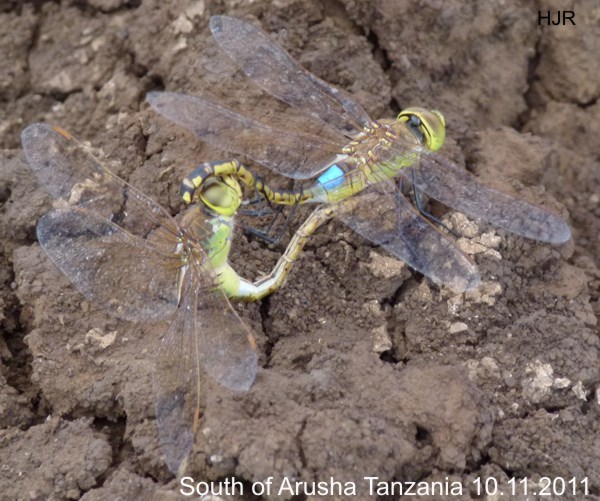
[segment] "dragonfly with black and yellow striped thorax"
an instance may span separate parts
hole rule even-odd
[[[438,152],[445,140],[445,120],[440,112],[416,107],[404,109],[396,119],[372,120],[358,103],[345,92],[330,85],[306,70],[264,32],[249,22],[226,16],[213,16],[209,22],[212,34],[218,45],[243,71],[249,79],[268,93],[302,112],[306,121],[323,132],[312,134],[298,128],[298,122],[294,121],[295,128],[283,129],[234,111],[214,99],[171,92],[152,92],[147,95],[148,104],[166,118],[192,131],[200,138],[222,149],[243,155],[275,172],[297,180],[315,179],[309,187],[296,190],[275,189],[267,185],[243,164],[234,160],[221,163],[204,164],[183,181],[182,194],[187,202],[201,185],[213,176],[232,175],[258,191],[272,203],[288,205],[311,203],[325,204],[323,210],[313,213],[318,225],[335,215],[359,234],[384,248],[435,282],[444,284],[457,291],[472,290],[480,284],[480,276],[475,265],[429,221],[436,220],[423,210],[420,194],[425,194],[469,216],[482,219],[502,229],[530,238],[551,243],[563,243],[571,237],[569,227],[560,217],[547,210],[481,184],[473,176]],[[402,193],[401,184],[412,186],[418,211]]]
[[[29,164],[46,190],[58,200],[56,208],[41,218],[37,226],[38,241],[51,259],[85,297],[118,318],[134,322],[170,321],[156,356],[153,382],[159,435],[168,467],[175,473],[190,450],[199,425],[201,367],[224,386],[237,391],[247,391],[254,382],[258,358],[255,341],[249,329],[232,307],[229,299],[257,300],[279,288],[306,240],[312,229],[300,230],[271,273],[254,284],[240,277],[228,263],[235,217],[242,202],[242,189],[234,176],[211,177],[195,193],[194,202],[178,220],[156,202],[109,170],[83,145],[62,129],[44,124],[32,124],[22,132],[22,144]]]

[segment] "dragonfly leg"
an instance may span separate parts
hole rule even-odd
[[[253,206],[259,205],[262,209],[265,201],[264,195],[263,195],[255,190],[256,194],[253,198],[247,199],[243,201],[241,205],[244,207]],[[271,206],[271,203],[266,206]]]
[[[269,215],[272,215],[274,211],[272,209],[268,208],[263,208],[259,209],[244,209],[238,210],[237,214],[244,216],[257,217],[261,217]]]
[[[427,219],[435,223],[440,226],[446,230],[455,237],[459,238],[462,236],[450,228],[443,222],[438,218],[427,211],[425,209],[420,195],[420,191],[417,187],[414,181],[412,187],[416,206],[420,214]],[[415,175],[413,170],[412,175],[414,180]]]
[[[283,205],[276,206],[276,207],[269,203],[269,207],[264,209],[264,213],[260,210],[254,211],[237,211],[241,214],[253,216],[262,216],[263,214],[273,213],[275,214],[265,231],[238,222],[238,226],[244,231],[257,237],[271,245],[275,245],[279,243],[285,234],[288,228],[290,223],[293,219],[297,210],[298,204],[294,205],[289,215],[286,216],[285,222],[276,236],[272,236],[275,223],[281,213],[283,215]]]
[[[242,206],[246,207],[258,205],[260,207],[256,209],[242,209],[238,211],[238,214],[256,217],[261,217],[266,215],[270,215],[274,213],[282,210],[282,206],[280,205],[275,206],[265,195],[262,191],[259,191],[258,186],[265,186],[260,176],[254,176],[255,182],[253,186],[255,196],[253,198],[242,201]],[[275,218],[278,217],[276,213]]]
[[[253,183],[252,188],[254,192],[254,197],[241,203],[245,206],[254,205],[259,205],[258,209],[239,211],[242,214],[254,216],[262,216],[273,212],[273,205],[263,192],[258,189],[259,186],[264,186],[261,176],[252,174]]]
[[[246,233],[251,234],[271,245],[275,245],[280,241],[281,237],[273,237],[269,235],[268,231],[263,231],[256,228],[252,226],[241,223],[237,223],[237,226],[242,229]]]
[[[290,222],[294,217],[297,210],[298,204],[294,204],[290,214],[286,216],[285,222],[282,227],[277,237],[274,238],[277,244],[283,237],[285,233],[289,226]],[[280,214],[283,214],[283,205],[279,205],[275,210],[275,215],[269,225],[267,229],[267,233],[271,234],[276,221]]]

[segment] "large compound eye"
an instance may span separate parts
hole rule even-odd
[[[228,194],[225,186],[219,183],[218,184],[214,183],[206,187],[202,192],[201,196],[204,202],[213,207],[225,207],[231,203],[231,198]]]
[[[200,195],[202,202],[217,212],[224,214],[236,211],[239,204],[236,202],[234,194],[231,188],[220,178],[211,178],[206,183]]]
[[[201,202],[219,214],[227,216],[231,216],[235,214],[239,207],[241,202],[242,193],[238,182],[229,176],[223,177],[211,177],[207,179],[199,196]]]
[[[406,122],[409,127],[414,131],[418,131],[417,135],[431,151],[437,151],[443,144],[445,140],[445,119],[441,112],[434,110],[429,110],[418,107],[412,107],[404,110],[398,115],[398,120]]]
[[[420,118],[416,115],[410,115],[409,120],[408,122],[410,126],[416,128],[420,128],[422,123]]]

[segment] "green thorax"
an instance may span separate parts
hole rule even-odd
[[[234,227],[233,217],[216,214],[201,204],[195,204],[186,211],[182,221],[182,226],[186,231],[186,240],[183,244],[187,249],[188,259],[194,259],[201,262],[206,261],[214,268],[218,268],[227,261],[230,250]]]

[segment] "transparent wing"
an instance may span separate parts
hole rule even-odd
[[[551,243],[561,243],[570,239],[570,229],[562,218],[542,208],[479,183],[475,177],[449,160],[436,153],[424,151],[421,155],[418,167],[403,169],[402,173],[408,181],[416,184],[417,188],[446,205],[474,218],[480,218],[502,229],[533,239]]]
[[[65,131],[47,124],[38,123],[28,126],[22,133],[21,138],[26,157],[31,168],[36,174],[42,186],[54,197],[63,200],[64,204],[85,208],[117,224],[127,231],[142,238],[147,238],[160,227],[162,239],[154,238],[155,245],[167,253],[172,251],[173,242],[177,240],[180,232],[177,224],[167,211],[154,201],[113,173],[92,155],[88,148],[76,140]]]
[[[320,137],[298,131],[280,130],[254,119],[237,113],[209,99],[179,93],[165,92],[152,92],[147,94],[146,99],[153,109],[169,120],[188,129],[205,141],[221,149],[246,156],[272,170],[297,179],[309,178],[317,174],[333,161],[345,144],[327,141]]]
[[[38,241],[57,266],[86,297],[116,316],[131,321],[156,321],[167,317],[175,311],[178,299],[177,276],[180,257],[174,253],[165,253],[150,241],[132,235],[102,216],[81,207],[70,207],[50,212],[41,218],[37,227]]]
[[[29,163],[49,192],[63,201],[64,208],[50,212],[38,223],[38,237],[42,246],[63,272],[87,297],[116,315],[131,321],[154,321],[176,313],[162,342],[155,373],[156,402],[160,433],[171,469],[176,470],[180,460],[191,448],[195,420],[198,415],[199,363],[220,383],[234,390],[247,390],[254,380],[257,368],[257,357],[252,337],[218,286],[216,277],[203,250],[196,245],[194,254],[197,260],[191,263],[184,261],[180,252],[181,242],[200,243],[206,236],[208,230],[198,211],[185,215],[190,226],[182,227],[160,206],[108,170],[90,154],[87,148],[63,131],[43,124],[35,124],[23,131],[22,140]],[[187,270],[180,290],[179,275],[186,266]]]
[[[262,30],[243,20],[226,16],[211,16],[210,25],[213,36],[221,48],[234,60],[250,79],[270,94],[328,125],[333,129],[349,137],[361,132],[363,128],[370,125],[371,121],[365,111],[347,93],[328,84],[306,70]]]
[[[22,142],[28,162],[42,184],[53,196],[62,199],[63,209],[51,212],[39,220],[37,232],[40,244],[60,269],[85,296],[119,317],[135,321],[150,321],[164,318],[174,311],[177,303],[177,274],[181,261],[176,251],[181,231],[177,224],[162,207],[115,175],[94,158],[85,147],[63,131],[45,124],[33,124],[22,132]]]
[[[245,325],[234,311],[222,291],[207,287],[199,268],[192,267],[186,275],[181,303],[174,318],[163,338],[155,366],[154,383],[156,413],[161,443],[169,469],[176,473],[181,462],[191,451],[194,435],[197,430],[200,408],[200,375],[202,367],[221,384],[235,391],[247,391],[255,379],[258,359],[253,338]]]
[[[481,281],[476,266],[456,248],[454,244],[438,231],[414,209],[408,200],[399,191],[394,194],[386,193],[374,186],[361,194],[340,203],[339,217],[348,226],[365,238],[381,246],[411,267],[432,279],[436,283],[445,285],[458,292],[476,289]]]

